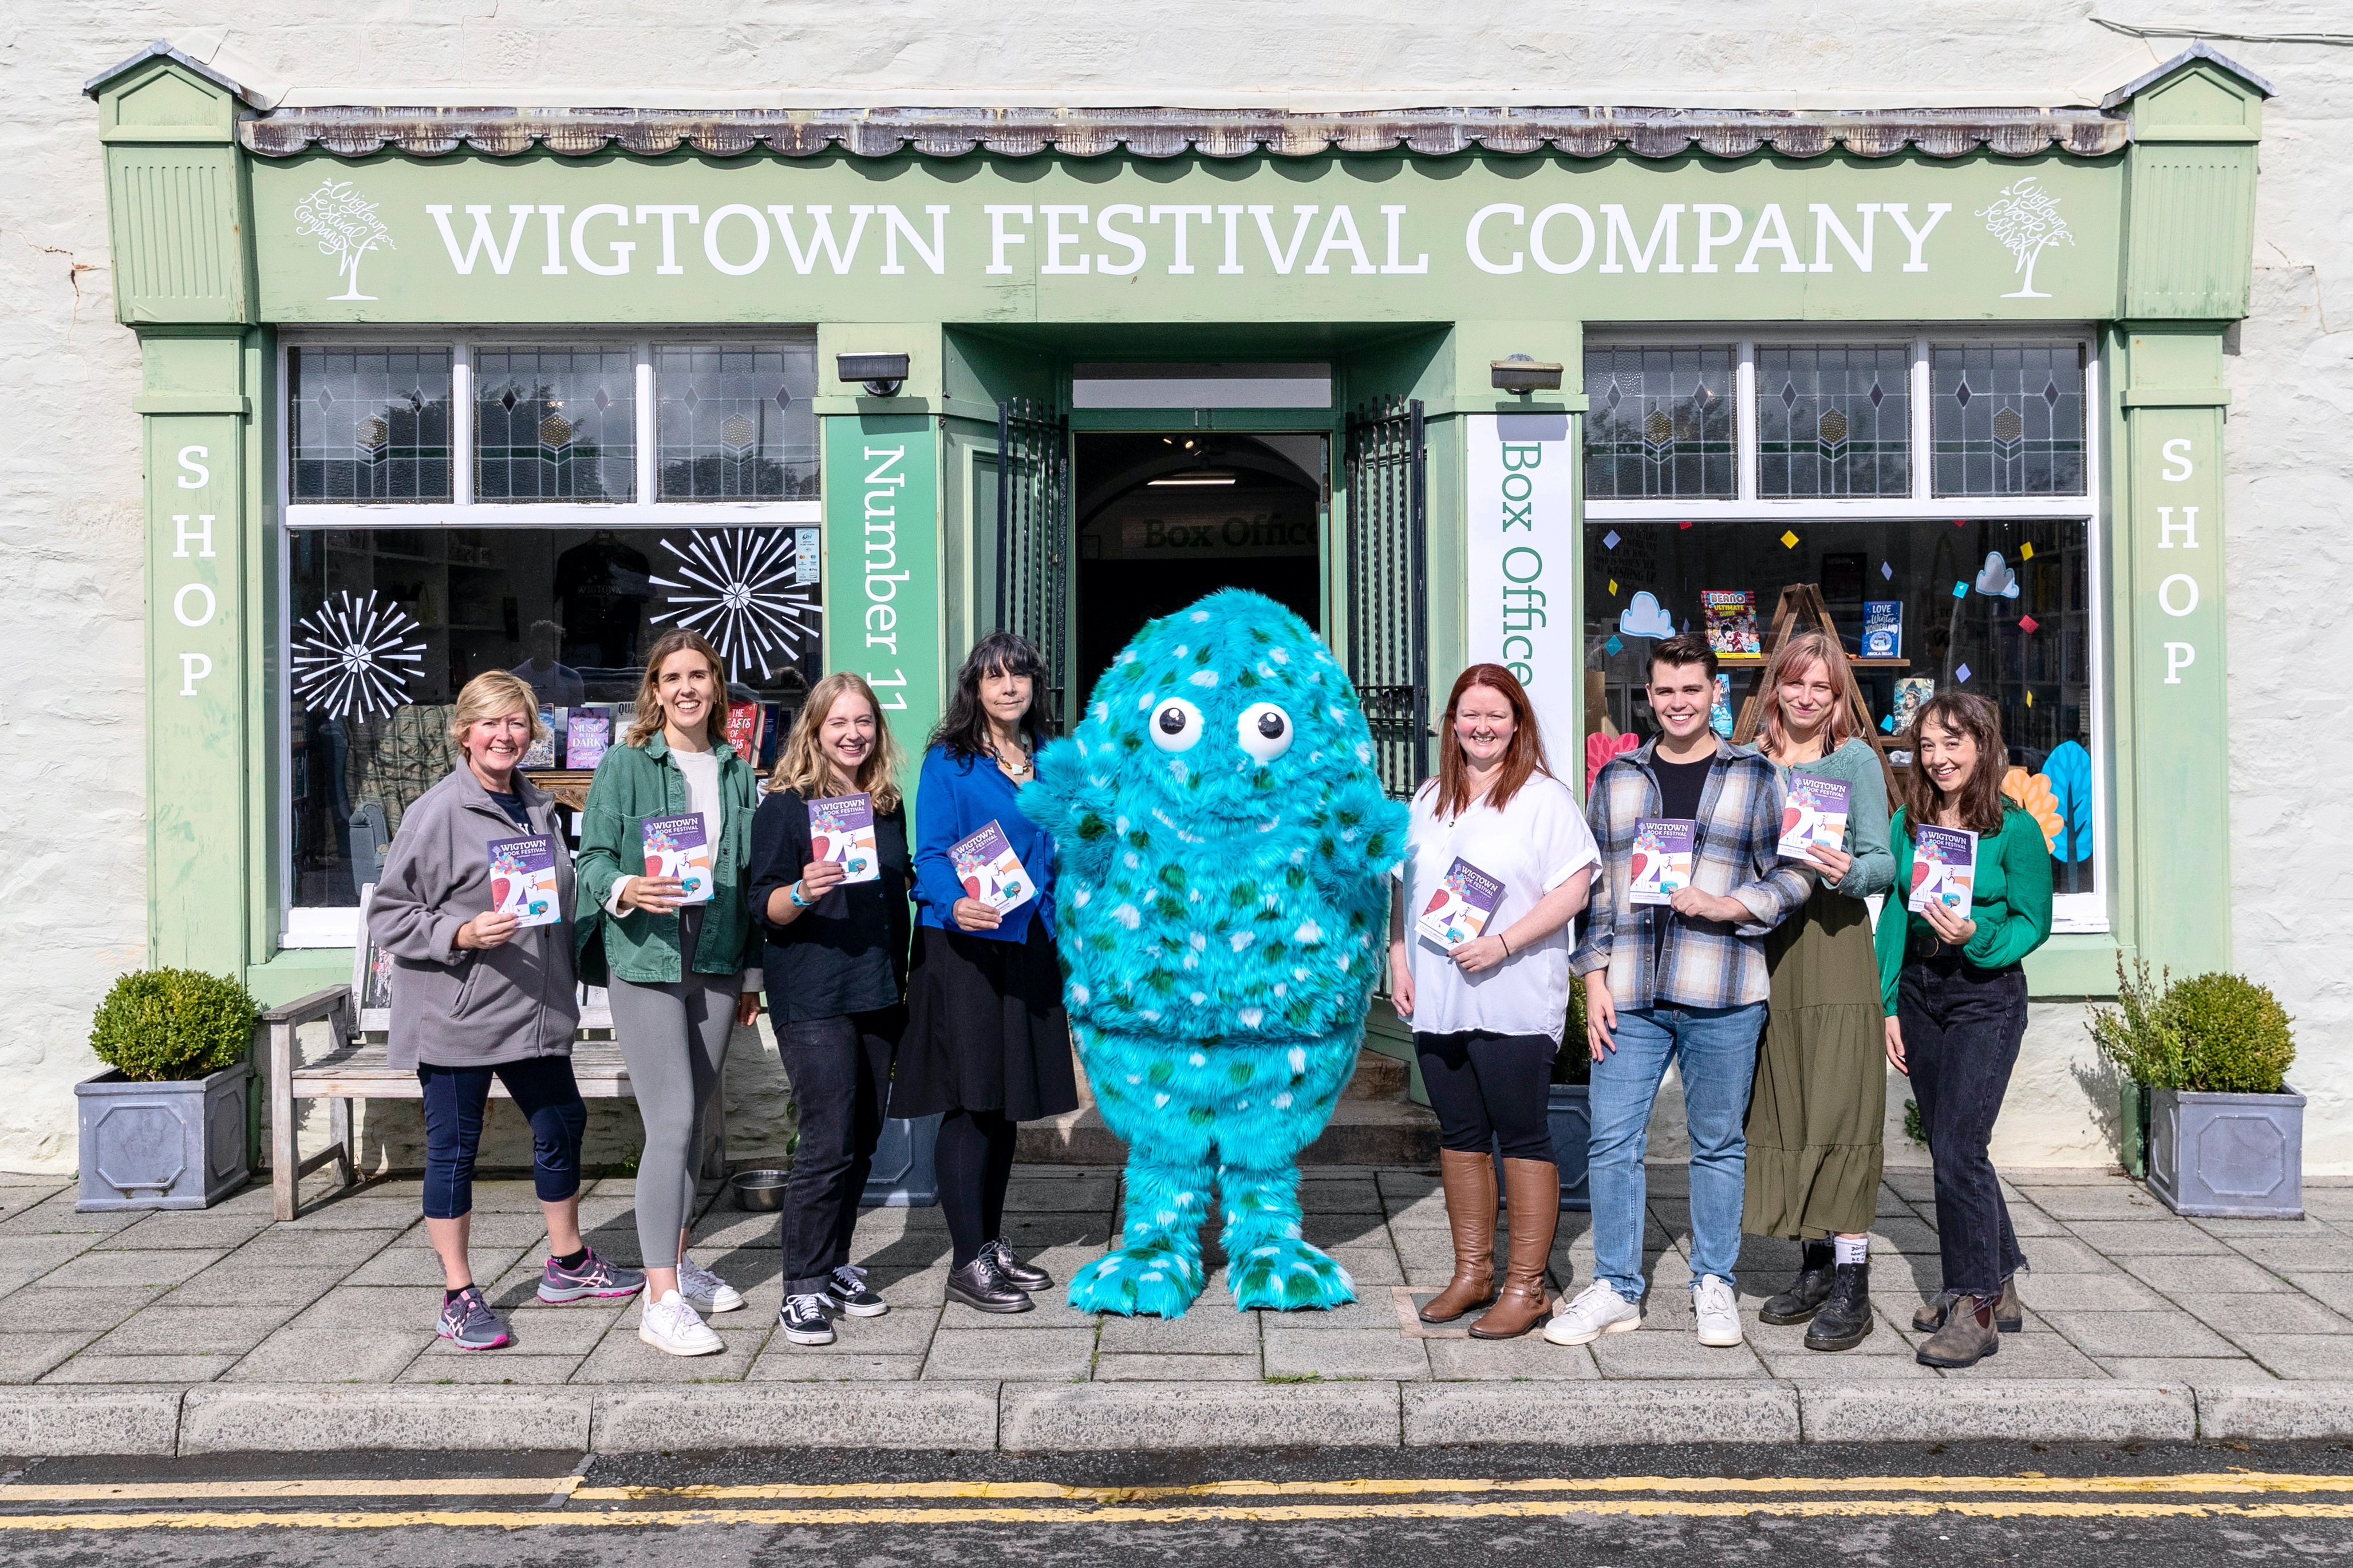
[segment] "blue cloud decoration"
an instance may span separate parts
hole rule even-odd
[[[1662,639],[1674,637],[1675,627],[1672,616],[1662,605],[1651,591],[1637,592],[1620,617],[1620,630],[1624,636]]]

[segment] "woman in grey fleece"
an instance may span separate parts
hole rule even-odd
[[[534,1185],[549,1226],[550,1248],[537,1292],[549,1304],[635,1294],[644,1277],[600,1258],[579,1235],[580,1146],[586,1115],[571,1070],[570,1048],[578,1020],[573,954],[574,884],[569,857],[546,795],[520,774],[519,760],[542,730],[532,689],[510,672],[480,675],[459,692],[450,732],[465,761],[406,811],[369,909],[370,937],[392,960],[389,1060],[418,1072],[428,1139],[422,1208],[446,1278],[438,1335],[461,1350],[487,1350],[509,1343],[509,1334],[474,1284],[468,1256],[473,1166],[492,1077],[504,1086],[533,1128]],[[494,870],[492,846],[529,837],[543,837],[556,881],[554,921],[523,925],[511,868]]]

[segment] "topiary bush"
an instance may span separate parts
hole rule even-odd
[[[2290,1019],[2270,989],[2236,974],[2217,972],[2178,982],[2167,991],[2160,1010],[2165,1025],[2179,1036],[2186,1066],[2184,1089],[2206,1092],[2277,1094],[2295,1057]]]
[[[120,976],[95,1012],[89,1043],[100,1060],[138,1082],[201,1079],[244,1060],[258,1016],[257,1005],[246,988],[235,981],[193,970],[166,968],[127,973]]]

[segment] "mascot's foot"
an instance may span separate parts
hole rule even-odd
[[[1301,1239],[1277,1237],[1230,1254],[1228,1268],[1229,1285],[1239,1309],[1328,1309],[1356,1300],[1353,1280],[1345,1268],[1328,1255]]]
[[[1081,1269],[1070,1284],[1066,1297],[1074,1310],[1129,1316],[1150,1315],[1173,1320],[1183,1315],[1206,1285],[1206,1274],[1198,1255],[1187,1255],[1163,1238],[1140,1246],[1114,1250]]]

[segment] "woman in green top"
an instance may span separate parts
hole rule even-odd
[[[2023,1322],[2013,1275],[2024,1263],[1989,1153],[1989,1137],[2017,1058],[2027,1017],[2027,987],[2021,963],[2051,934],[2052,884],[2048,846],[2034,816],[2003,800],[2000,785],[2007,757],[1997,709],[1982,697],[1945,692],[1922,706],[1912,731],[1915,758],[1905,806],[1894,820],[1896,889],[1881,911],[1877,938],[1887,1058],[1911,1079],[1932,1154],[1944,1289],[1915,1319],[1915,1329],[1936,1331],[1915,1353],[1919,1363],[1935,1367],[1966,1367],[1999,1350],[1999,1331],[2013,1331]],[[1921,913],[1906,910],[1911,892],[1927,889],[1938,868],[1914,852],[1917,827],[1968,830],[1978,836],[1968,909],[1931,897]]]
[[[1894,876],[1885,776],[1876,747],[1854,731],[1852,670],[1836,638],[1818,630],[1789,637],[1767,667],[1757,746],[1788,786],[1797,773],[1834,780],[1849,786],[1848,820],[1840,848],[1813,847],[1807,860],[1820,879],[1806,906],[1766,939],[1771,986],[1768,1021],[1759,1049],[1746,1127],[1745,1230],[1801,1240],[1802,1268],[1790,1288],[1760,1308],[1759,1321],[1770,1324],[1808,1323],[1807,1348],[1840,1352],[1860,1343],[1873,1330],[1866,1242],[1882,1174],[1885,1089],[1878,984],[1866,899],[1887,891]]]

